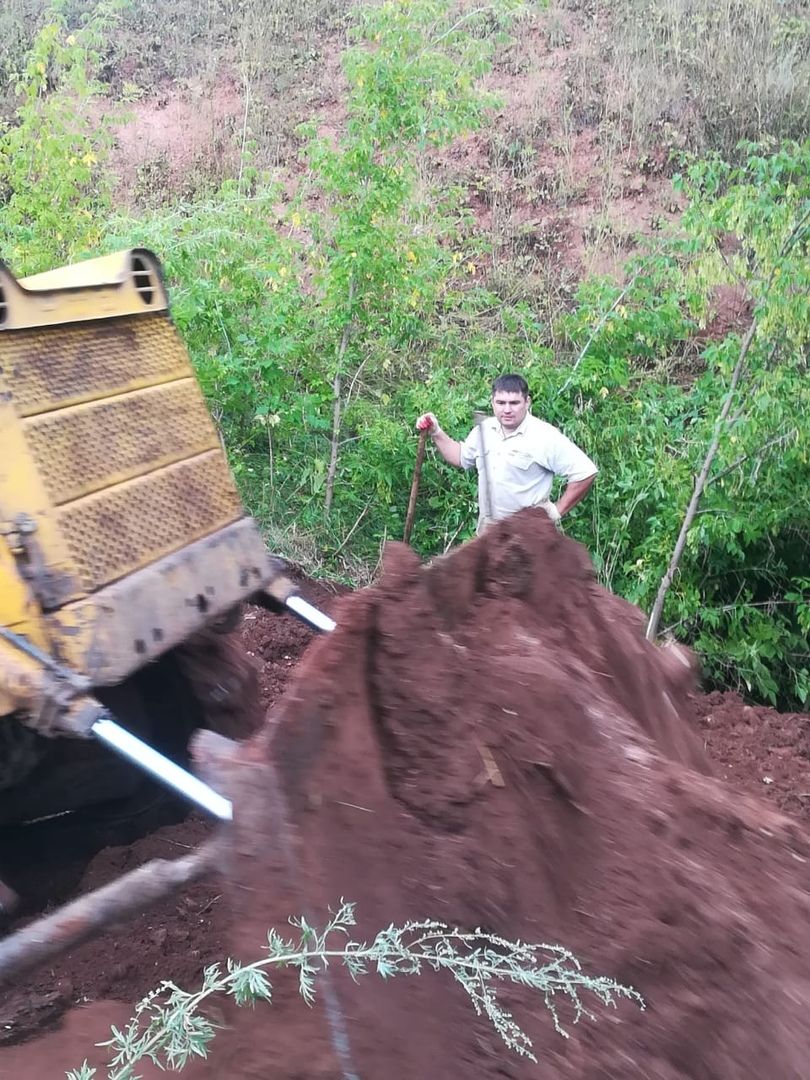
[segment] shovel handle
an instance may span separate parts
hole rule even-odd
[[[406,516],[403,537],[404,543],[409,543],[414,521],[417,497],[423,463],[425,455],[428,430],[420,431],[409,501]]]

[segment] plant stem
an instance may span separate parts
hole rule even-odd
[[[336,557],[348,543],[354,533],[361,523],[370,508],[372,500],[370,499],[361,511],[358,517],[342,541],[333,553],[333,557]]]
[[[333,417],[331,439],[330,459],[327,474],[324,507],[325,514],[330,514],[333,498],[339,451],[341,420],[342,368],[344,358],[350,340],[352,325],[352,304],[354,296],[354,278],[351,277],[349,284],[347,315],[343,330],[336,360],[336,367],[333,383]]]
[[[693,493],[686,510],[679,534],[668,566],[659,586],[646,631],[646,638],[652,642],[656,639],[665,601],[684,551],[689,530],[697,513],[702,495],[708,481],[710,471],[718,449],[724,425],[729,414],[736,390],[743,373],[748,353],[757,329],[757,320],[753,319],[741,346],[739,357],[733,371],[728,391],[716,421],[711,442],[700,471],[696,478]]]
[[[274,451],[272,435],[272,428],[269,422],[267,425],[268,450],[269,466],[269,485],[271,494],[273,494],[275,489],[274,474]]]

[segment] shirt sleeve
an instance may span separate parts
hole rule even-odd
[[[594,476],[599,472],[594,462],[574,443],[560,431],[549,424],[543,444],[536,455],[536,462],[556,475],[565,477],[569,481],[578,482]]]
[[[460,445],[460,463],[461,467],[468,470],[476,464],[478,453],[479,438],[478,427],[474,427],[470,432],[466,438]]]

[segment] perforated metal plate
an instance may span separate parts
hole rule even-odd
[[[85,497],[57,509],[57,521],[85,590],[92,591],[234,521],[242,515],[239,499],[224,458],[219,451],[210,451],[195,457],[160,469],[147,475]]]
[[[192,370],[182,343],[167,315],[161,314],[123,317],[96,322],[33,330],[8,331],[0,335],[0,375],[13,394],[12,403],[18,415],[29,416],[65,406],[102,398],[114,393],[191,376]]]
[[[182,380],[29,418],[24,423],[25,436],[52,502],[59,505],[170,463],[219,446],[218,437],[195,379]]]

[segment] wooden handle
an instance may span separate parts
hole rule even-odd
[[[409,543],[413,525],[418,491],[425,454],[428,431],[423,429],[419,435],[419,439],[413,476],[403,535],[403,542]]]

